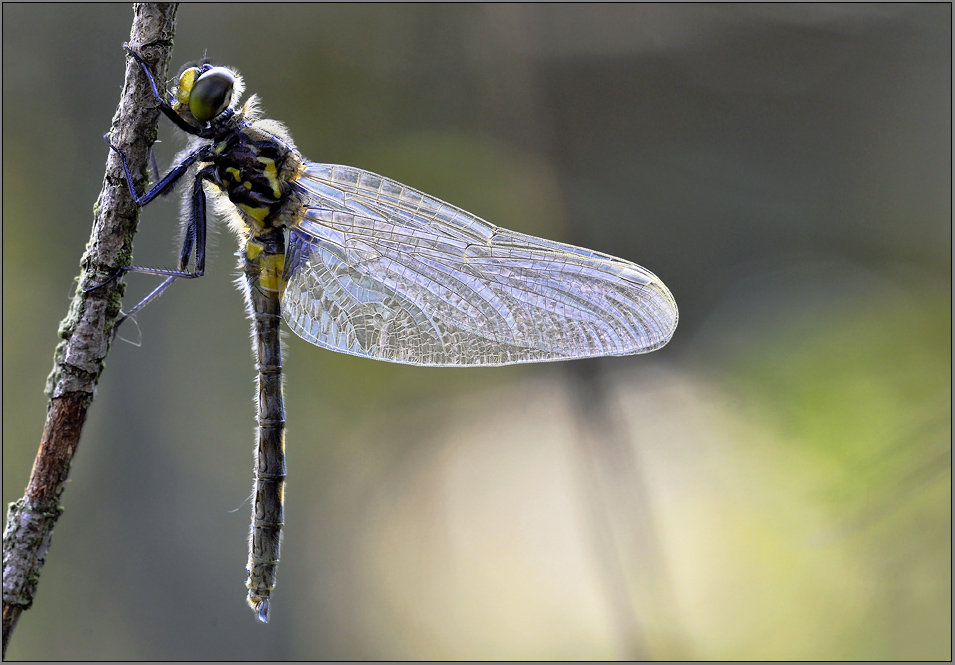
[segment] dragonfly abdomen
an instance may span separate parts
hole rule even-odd
[[[283,512],[285,469],[284,437],[285,427],[281,348],[279,330],[281,315],[280,289],[284,258],[284,234],[281,229],[271,228],[248,239],[246,244],[243,263],[253,324],[253,346],[256,353],[258,374],[257,409],[257,436],[253,511],[248,566],[248,601],[261,621],[268,622],[270,592],[275,586],[276,569],[280,558],[280,546]]]

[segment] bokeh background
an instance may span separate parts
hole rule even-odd
[[[171,71],[204,54],[241,71],[270,116],[287,122],[302,152],[313,161],[349,164],[389,175],[515,230],[585,245],[644,264],[667,282],[681,308],[680,328],[667,348],[647,356],[494,369],[422,369],[337,355],[287,336],[288,484],[285,540],[270,625],[259,625],[243,602],[254,418],[249,324],[235,286],[235,240],[218,230],[205,279],[175,285],[122,331],[132,342],[114,343],[83,437],[34,607],[23,615],[7,654],[10,659],[443,659],[448,658],[951,659],[951,5],[926,5],[184,5],[180,9]],[[3,5],[3,501],[21,496],[45,420],[44,386],[103,178],[107,132],[122,84],[132,9],[123,5]],[[171,266],[178,248],[177,199],[147,208],[134,244],[137,265]],[[175,129],[163,120],[157,154],[165,166],[180,144]],[[129,276],[128,305],[146,293],[156,280]]]

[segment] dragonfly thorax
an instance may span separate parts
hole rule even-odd
[[[237,127],[216,143],[212,150],[213,174],[211,179],[244,214],[243,218],[252,226],[259,229],[269,226],[284,226],[281,217],[289,200],[289,176],[298,169],[288,167],[298,162],[294,153],[283,143],[251,125]]]

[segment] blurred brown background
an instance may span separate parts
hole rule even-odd
[[[514,230],[575,242],[636,261],[661,276],[677,298],[682,320],[671,345],[648,356],[501,369],[441,370],[398,366],[330,353],[287,336],[288,485],[285,538],[271,625],[259,625],[243,602],[254,418],[249,324],[235,286],[235,241],[226,230],[217,231],[205,279],[175,285],[122,332],[142,344],[115,343],[87,424],[34,608],[23,615],[7,655],[11,659],[443,659],[448,658],[951,659],[951,5],[587,5],[185,5],[180,8],[172,69],[204,55],[240,70],[270,116],[287,123],[301,151],[313,161],[351,164],[397,178]],[[122,86],[131,9],[126,5],[3,5],[3,501],[20,497],[39,441],[46,403],[42,391],[90,225],[108,151],[103,141]],[[138,265],[173,265],[178,247],[177,199],[147,208],[134,246]],[[164,120],[158,157],[165,167],[181,141]],[[148,292],[155,280],[133,274],[126,303]]]

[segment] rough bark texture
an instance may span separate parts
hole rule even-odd
[[[112,279],[122,267],[127,266],[132,255],[132,239],[138,223],[139,208],[130,195],[118,155],[110,151],[103,188],[95,205],[93,232],[82,260],[78,286],[67,315],[58,328],[61,341],[55,351],[55,364],[47,383],[48,413],[37,456],[24,496],[10,505],[3,540],[3,655],[22,611],[31,607],[42,567],[49,551],[53,528],[62,510],[60,502],[90,404],[108,352],[125,285],[122,279]],[[144,181],[149,151],[156,137],[158,114],[155,98],[139,64],[129,57],[121,100],[111,126],[111,142],[125,152],[133,177]],[[165,81],[174,32],[177,4],[135,4],[129,45],[150,63],[156,82]],[[86,292],[87,288],[108,281],[105,286]],[[117,59],[122,53],[117,43]]]

